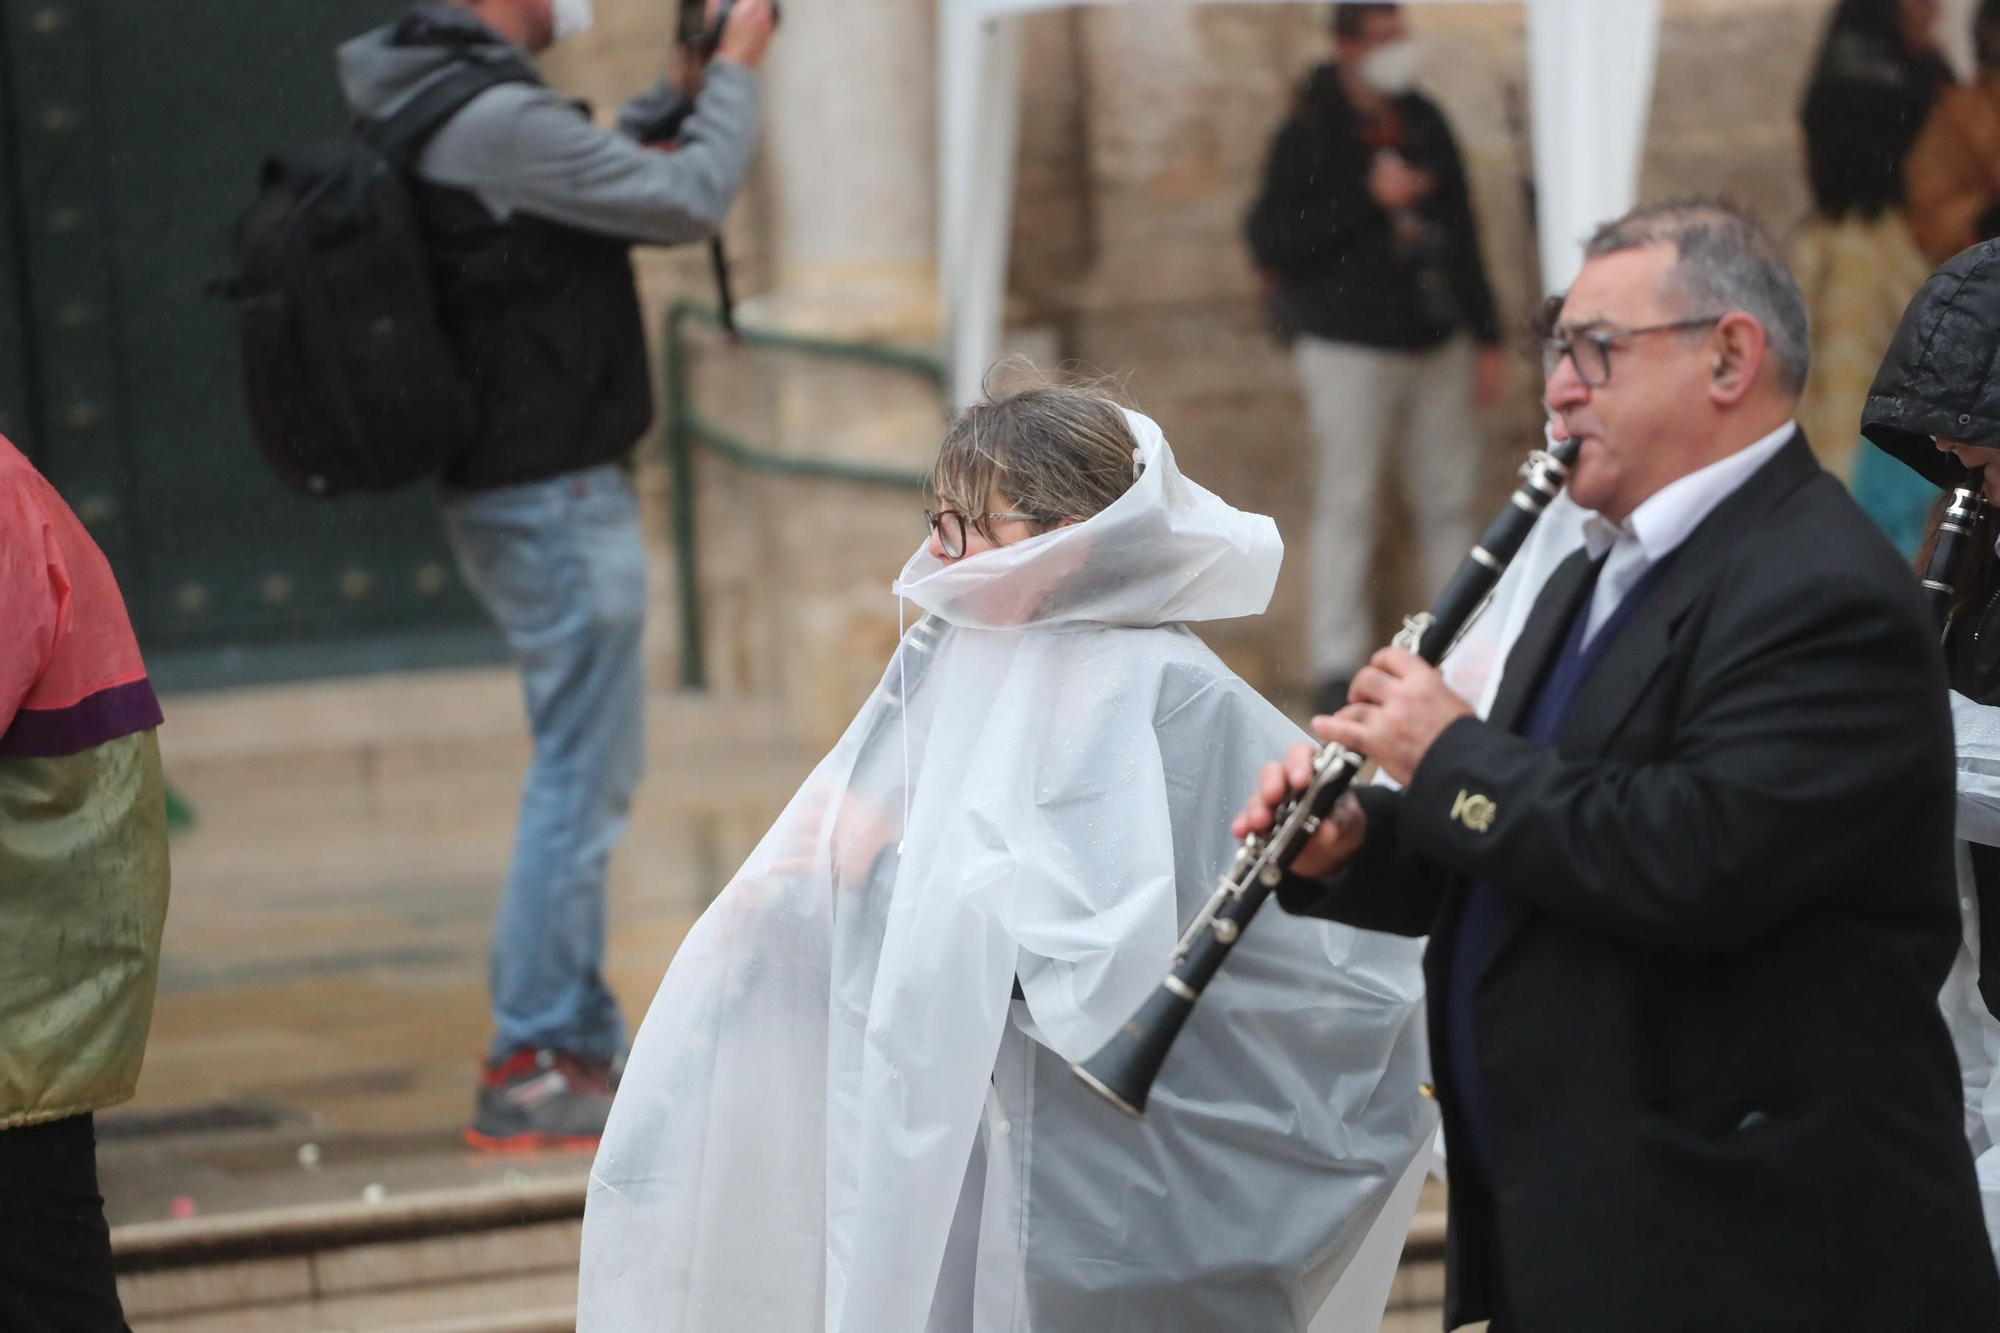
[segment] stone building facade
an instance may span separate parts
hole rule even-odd
[[[1274,515],[1297,553],[1303,551],[1307,435],[1287,356],[1266,331],[1240,230],[1270,139],[1306,69],[1328,55],[1324,5],[1145,3],[1051,11],[1030,17],[1009,304],[1012,336],[1038,360],[1117,377],[1131,402],[1160,420],[1187,471],[1238,505]],[[935,346],[934,0],[858,0],[791,6],[770,67],[767,134],[755,185],[729,228],[748,323],[816,336]],[[879,672],[897,635],[890,579],[920,538],[915,492],[767,476],[703,455],[695,467],[707,667],[715,688],[766,694],[814,736],[834,733]],[[1795,110],[1828,0],[1663,0],[1665,26],[1641,190],[1644,199],[1722,193],[1753,207],[1782,232],[1802,222],[1807,207]],[[1523,12],[1513,4],[1412,5],[1426,87],[1447,107],[1471,171],[1487,259],[1509,327],[1521,328],[1541,286],[1528,212],[1531,173]],[[693,386],[699,410],[763,449],[921,469],[935,445],[941,418],[932,388],[910,377],[710,344],[697,348]],[[605,105],[644,83],[661,61],[672,9],[659,0],[599,0],[599,29],[553,59],[557,81]],[[1285,705],[1303,703],[1302,574],[1296,554],[1269,616],[1204,631],[1239,670]],[[1464,449],[1498,503],[1517,458],[1539,438],[1538,382],[1525,344],[1508,401]],[[1397,556],[1420,515],[1393,501],[1378,603],[1384,633],[1423,597]],[[653,303],[708,293],[705,257],[689,250],[642,258]],[[660,542],[657,679],[669,683],[676,669],[670,549]],[[655,468],[648,487],[664,535],[666,478]]]

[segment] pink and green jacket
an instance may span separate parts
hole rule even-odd
[[[109,565],[69,508],[12,444],[0,437],[0,1129],[87,1113],[130,1098],[136,1086],[151,1018],[169,885],[164,789],[155,730],[163,720]]]

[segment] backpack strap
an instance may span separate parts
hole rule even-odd
[[[515,59],[491,60],[468,59],[456,63],[449,72],[433,79],[399,109],[387,116],[359,120],[356,131],[396,165],[407,170],[428,140],[473,99],[494,86],[510,83],[540,83],[539,78],[525,62]]]

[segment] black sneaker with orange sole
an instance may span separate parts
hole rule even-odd
[[[600,1062],[589,1062],[556,1050],[521,1051],[487,1065],[481,1080],[474,1120],[463,1136],[470,1147],[487,1152],[526,1152],[553,1149],[595,1149],[601,1137],[611,1108],[613,1088]]]

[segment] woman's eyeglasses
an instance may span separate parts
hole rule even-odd
[[[924,510],[926,522],[930,531],[936,533],[946,557],[953,559],[962,558],[966,552],[966,538],[968,523],[992,540],[993,535],[988,524],[994,521],[1020,521],[1034,523],[1046,521],[1040,516],[1018,513],[989,513],[970,520],[958,511],[948,509],[939,511]]]

